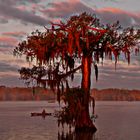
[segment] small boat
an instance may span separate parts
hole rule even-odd
[[[46,111],[44,109],[42,113],[37,113],[35,112],[31,113],[31,117],[36,116],[43,116],[41,117],[51,116],[53,114],[51,113],[44,112]]]
[[[31,116],[51,116],[53,114],[51,113],[37,113],[33,112],[32,114],[31,112]]]

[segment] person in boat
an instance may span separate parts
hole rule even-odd
[[[42,114],[42,115],[46,115],[46,113],[45,109],[43,109]]]
[[[42,118],[46,119],[45,118],[46,116],[46,112],[45,109],[43,109],[42,114]]]
[[[34,113],[36,112],[32,113],[31,112],[31,116],[42,116],[44,118],[47,116],[51,116],[53,114],[51,113],[47,113],[44,108],[43,111],[40,113]]]

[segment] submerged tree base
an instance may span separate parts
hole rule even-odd
[[[98,130],[97,129],[94,125],[91,127],[86,126],[82,127],[75,127],[75,131],[76,133],[79,132],[83,132],[81,133],[86,132],[94,133]]]

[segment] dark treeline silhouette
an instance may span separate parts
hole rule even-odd
[[[34,101],[38,100],[42,101],[43,100],[47,101],[52,100],[54,101],[56,96],[55,95],[50,89],[37,88],[36,91],[36,92],[33,96],[32,88],[28,88],[14,87],[16,88],[8,87],[0,87],[0,101]],[[120,89],[116,89],[111,88],[107,89],[91,89],[91,96],[93,96],[94,97],[96,101],[129,101],[140,101],[140,90],[136,90]]]

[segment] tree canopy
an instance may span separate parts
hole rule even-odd
[[[82,56],[92,56],[91,63],[94,63],[96,74],[96,80],[98,76],[98,69],[96,64],[103,60],[107,55],[110,60],[114,54],[115,64],[119,58],[121,52],[125,54],[125,56],[130,64],[130,53],[134,47],[138,43],[138,39],[140,35],[140,30],[136,30],[132,27],[130,28],[122,29],[118,21],[114,24],[102,25],[99,20],[95,15],[91,15],[86,13],[83,13],[79,15],[71,16],[70,19],[65,22],[55,23],[51,23],[51,27],[50,29],[46,27],[44,33],[37,30],[27,37],[27,39],[20,43],[18,47],[15,47],[14,54],[19,55],[26,55],[27,61],[37,62],[31,69],[27,68],[21,68],[20,72],[22,80],[23,78],[28,83],[35,80],[38,85],[43,85],[45,88],[46,83],[53,88],[58,84],[58,87],[61,83],[62,88],[64,82],[68,84],[66,78],[70,76],[72,80],[74,77],[74,73],[81,68],[81,64]],[[137,53],[140,49],[136,46],[135,50]],[[76,68],[76,64],[77,60],[80,65]]]

